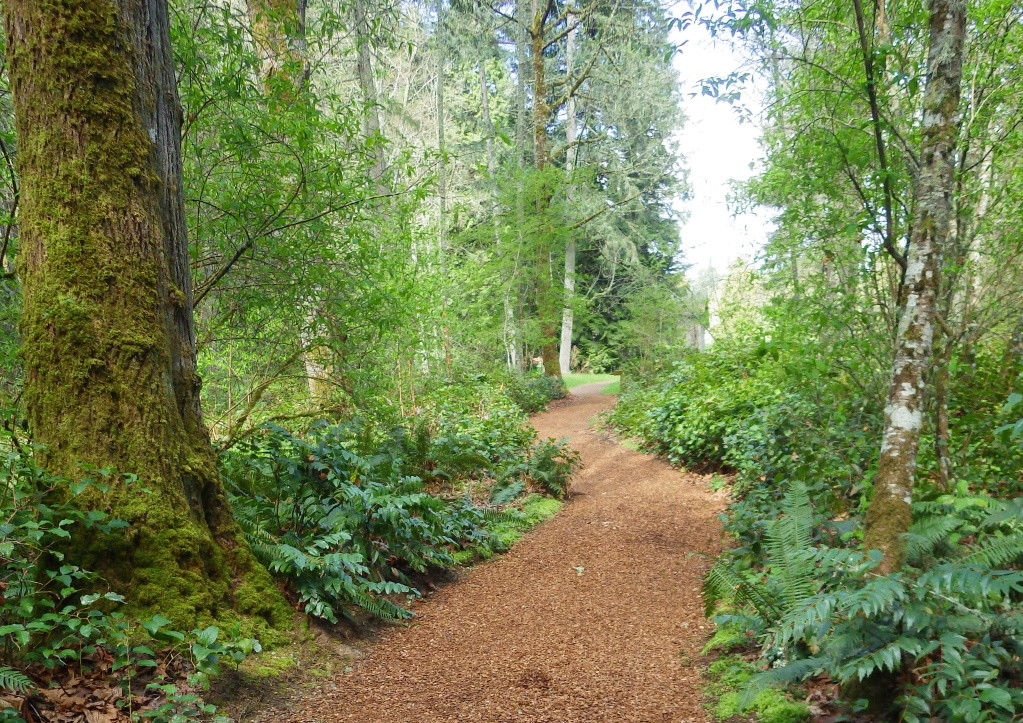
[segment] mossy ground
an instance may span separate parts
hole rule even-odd
[[[751,680],[761,670],[740,652],[748,650],[751,642],[746,634],[732,626],[722,625],[717,627],[714,634],[703,650],[704,655],[719,655],[708,667],[705,675],[707,682],[705,689],[714,718],[720,721],[752,720],[762,723],[803,723],[811,719],[811,713],[807,705],[791,698],[786,692],[776,689],[766,689],[756,695],[751,702],[744,699],[744,693]]]
[[[509,517],[490,526],[489,531],[491,539],[486,542],[455,552],[454,557],[458,564],[465,565],[481,560],[488,559],[497,553],[506,551],[529,530],[557,514],[565,502],[536,494],[532,494],[522,499],[515,507],[519,515]]]
[[[709,682],[706,689],[712,701],[711,705],[714,718],[719,721],[742,720],[743,716],[761,723],[803,723],[811,719],[810,709],[803,703],[793,700],[783,691],[775,689],[767,689],[760,692],[745,707],[743,699],[746,687],[759,670],[756,666],[739,655],[726,655],[714,661],[709,667],[706,675]]]

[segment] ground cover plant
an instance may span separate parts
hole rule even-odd
[[[523,410],[504,385],[486,384],[460,390],[444,385],[423,394],[421,416],[394,425],[392,415],[380,413],[384,421],[358,417],[343,423],[316,422],[301,430],[269,425],[254,431],[222,454],[221,465],[234,512],[257,559],[271,571],[299,612],[328,621],[402,620],[412,616],[407,603],[421,594],[417,586],[446,568],[481,560],[508,549],[523,532],[557,512],[575,465],[575,455],[555,440],[538,441]],[[101,577],[66,560],[64,551],[86,536],[130,534],[130,525],[88,504],[108,493],[114,483],[130,484],[146,495],[145,482],[103,468],[72,484],[41,469],[30,451],[13,445],[0,470],[4,488],[0,583],[4,592],[0,616],[0,686],[4,720],[57,720],[62,715],[78,715],[82,704],[104,720],[188,721],[217,719],[216,708],[202,700],[208,677],[262,649],[259,638],[273,645],[289,635],[239,618],[233,625],[206,625],[187,633],[162,614],[140,617],[125,596],[106,591]],[[556,384],[541,387],[558,394]]]
[[[830,702],[850,715],[897,716],[899,720],[993,721],[1010,719],[1022,709],[1023,681],[1019,677],[1023,640],[1019,610],[1023,601],[1023,524],[1017,480],[1021,470],[1013,398],[985,414],[954,415],[954,439],[963,439],[961,475],[949,488],[934,483],[936,458],[922,453],[913,525],[905,534],[905,562],[896,572],[879,573],[880,551],[863,550],[863,520],[878,452],[880,400],[865,399],[849,389],[849,378],[827,374],[805,356],[812,346],[786,347],[774,328],[771,342],[730,339],[704,354],[689,356],[661,379],[629,387],[608,421],[676,463],[693,469],[730,474],[732,502],[724,519],[734,545],[713,567],[704,585],[709,615],[758,648],[764,667],[743,685],[748,695],[729,695],[727,705],[741,711],[767,686],[832,680],[843,699]],[[970,398],[978,393],[967,388],[959,392]]]

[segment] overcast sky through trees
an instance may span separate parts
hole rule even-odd
[[[762,245],[770,228],[770,211],[734,216],[728,199],[732,180],[745,180],[753,174],[752,164],[760,157],[758,116],[761,109],[762,83],[749,84],[741,101],[752,113],[752,121],[741,121],[736,108],[700,94],[701,80],[708,77],[723,77],[740,68],[744,59],[725,41],[714,41],[703,26],[694,26],[677,34],[676,42],[688,41],[674,61],[680,77],[686,123],[680,139],[682,153],[690,170],[692,200],[679,202],[677,207],[685,213],[681,227],[685,261],[691,265],[690,276],[711,265],[722,273],[738,257],[751,258]]]

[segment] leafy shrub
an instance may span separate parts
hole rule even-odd
[[[168,628],[170,620],[159,615],[141,622],[115,609],[125,601],[120,595],[102,591],[102,582],[95,574],[66,562],[64,553],[81,533],[108,534],[127,525],[99,510],[88,510],[72,503],[87,490],[106,491],[110,470],[96,470],[94,475],[74,484],[39,469],[32,457],[15,450],[0,460],[0,508],[4,521],[0,526],[0,689],[12,691],[4,697],[9,703],[46,709],[49,700],[40,690],[52,684],[85,686],[88,690],[118,688],[121,693],[103,704],[126,710],[135,719],[183,722],[209,718],[217,709],[203,702],[194,691],[207,676],[217,672],[222,659],[238,662],[249,652],[259,650],[257,640],[223,641],[216,626],[185,633]],[[16,708],[0,712],[5,720],[22,720]]]
[[[537,372],[531,372],[523,374],[503,369],[489,373],[488,377],[492,383],[500,385],[512,401],[523,411],[529,414],[543,410],[551,400],[564,398],[567,394],[567,389],[562,379],[558,377],[550,377]]]
[[[386,596],[418,594],[410,583],[409,573],[452,564],[451,549],[485,538],[485,513],[465,500],[444,500],[427,493],[421,479],[403,474],[404,459],[386,454],[365,457],[357,452],[357,426],[320,424],[303,438],[272,425],[224,455],[223,466],[235,512],[258,558],[273,571],[283,576],[307,613],[333,621],[354,606],[386,619],[408,618],[410,612]]]
[[[766,521],[773,516],[788,484],[797,480],[809,488],[818,507],[835,518],[855,509],[864,490],[863,478],[876,462],[879,415],[869,400],[842,401],[847,397],[823,392],[812,384],[796,385],[793,378],[805,373],[802,363],[777,358],[771,353],[737,353],[728,348],[685,357],[665,380],[630,385],[607,419],[618,429],[641,438],[651,448],[664,454],[674,463],[701,471],[736,472],[726,526],[751,563],[760,555]],[[828,379],[817,378],[821,385],[831,384]]]

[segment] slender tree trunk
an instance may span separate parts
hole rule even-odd
[[[481,61],[479,67],[479,74],[482,118],[486,135],[485,145],[488,173],[491,179],[496,177],[497,168],[494,142],[496,133],[490,112],[489,91],[485,63]],[[517,369],[519,365],[518,354],[518,340],[515,325],[515,317],[510,296],[511,290],[507,283],[503,289],[503,303],[504,317],[502,326],[506,363],[510,369]],[[500,233],[498,222],[500,213],[499,204],[495,202],[492,212],[494,223],[493,231],[495,248],[500,245]]]
[[[305,33],[306,0],[245,0],[253,39],[263,58],[262,74],[265,93],[271,108],[283,112],[293,103],[309,103],[306,85],[308,70]],[[315,297],[307,303],[306,328],[300,333],[300,342],[306,348],[301,357],[310,399],[314,408],[325,410],[332,406],[332,392],[334,388],[330,350],[323,342],[319,329],[321,316],[324,312],[321,301]]]
[[[884,555],[881,570],[888,573],[902,565],[903,535],[912,523],[911,505],[923,407],[924,383],[932,355],[936,299],[942,255],[949,231],[953,182],[953,156],[957,132],[956,119],[959,105],[965,23],[965,0],[931,0],[928,78],[925,92],[920,163],[915,199],[916,215],[905,272],[904,304],[897,333],[895,355],[887,404],[878,472],[874,484],[874,494],[867,512],[865,544],[868,549],[880,549]]]
[[[517,20],[516,25],[516,143],[518,175],[518,186],[516,196],[516,229],[518,245],[516,249],[513,279],[519,276],[519,267],[522,251],[525,246],[526,206],[524,176],[526,168],[531,165],[533,153],[530,115],[528,105],[528,87],[531,75],[529,57],[530,44],[528,26],[530,8],[526,0],[517,0],[516,5]],[[528,360],[525,335],[518,333],[516,341],[516,367],[520,370],[524,369]],[[520,292],[515,299],[519,320],[525,319],[525,299],[528,292]],[[512,306],[511,314],[506,311],[506,319],[511,319],[513,323],[516,315]]]
[[[444,0],[437,0],[436,6],[437,22],[435,39],[437,43],[436,54],[436,79],[435,90],[436,112],[436,128],[439,160],[438,173],[438,253],[440,262],[441,282],[444,287],[441,300],[442,330],[442,342],[446,369],[450,372],[452,363],[450,326],[448,318],[447,269],[447,178],[444,89],[446,56],[445,47],[446,40],[444,28]]]
[[[235,612],[262,616],[274,624],[286,623],[289,613],[265,570],[256,562],[232,516],[200,410],[180,156],[181,111],[177,97],[166,0],[56,2],[52,0],[6,0],[4,14],[19,147],[21,254],[26,413],[45,468],[74,480],[83,477],[83,464],[138,475],[136,485],[114,479],[108,492],[93,491],[87,501],[132,524],[120,534],[81,539],[70,554],[97,571],[139,611],[161,612],[182,625],[228,618]]]
[[[559,357],[559,362],[562,372],[571,371],[571,356],[574,318],[573,303],[575,288],[576,255],[577,250],[575,233],[570,231],[566,244],[564,267],[565,306],[563,310]],[[575,93],[571,93],[566,102],[566,140],[568,147],[566,154],[565,168],[567,180],[567,196],[570,207],[573,199],[573,184],[574,160],[576,151],[574,147],[577,137],[576,104]],[[566,84],[572,83],[577,37],[577,29],[572,26],[568,33],[566,52]],[[569,24],[575,21],[571,13],[568,17]]]
[[[378,192],[385,193],[387,189],[381,183],[386,171],[386,162],[382,140],[378,96],[374,74],[372,58],[371,30],[365,0],[354,0],[353,8],[357,53],[357,75],[363,102],[365,106],[362,116],[362,125],[363,135],[372,146],[374,163],[370,170],[371,179],[378,183]]]

